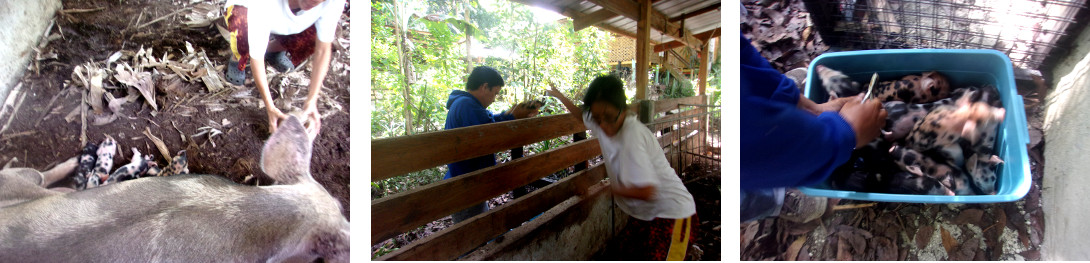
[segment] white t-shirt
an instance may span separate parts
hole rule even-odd
[[[650,131],[633,115],[626,116],[621,128],[614,137],[605,136],[601,128],[587,114],[583,114],[584,125],[598,138],[609,178],[611,184],[627,187],[655,186],[655,192],[650,201],[615,196],[616,204],[625,212],[637,219],[649,221],[655,218],[674,219],[686,218],[696,213],[695,202],[675,172],[670,166],[661,147]]]
[[[267,43],[271,34],[282,35],[291,35],[301,32],[314,24],[318,40],[324,42],[332,42],[335,37],[335,32],[345,5],[345,0],[328,0],[308,10],[303,10],[293,14],[287,0],[228,0],[225,6],[239,5],[247,7],[248,39],[250,44],[249,51],[251,57],[263,58],[267,48]]]

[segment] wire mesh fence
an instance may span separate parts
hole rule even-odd
[[[679,108],[676,114],[662,116],[654,121],[644,124],[662,139],[668,140],[664,147],[667,157],[679,175],[691,164],[699,162],[717,166],[721,165],[721,138],[720,134],[721,124],[720,105],[692,104],[678,104]]]
[[[1086,1],[1076,0],[961,0],[939,1],[909,0],[840,0],[828,1],[804,0],[805,5],[824,40],[833,46],[849,49],[895,49],[918,48],[967,49],[995,49],[1007,54],[1015,66],[1031,69],[1039,69],[1051,51],[1057,47],[1057,43],[1076,22],[1076,16],[1087,6]]]

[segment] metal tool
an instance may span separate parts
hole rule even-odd
[[[873,88],[878,77],[878,74],[876,73],[875,72],[872,76],[867,92],[864,97],[862,101],[864,104],[871,95]]]

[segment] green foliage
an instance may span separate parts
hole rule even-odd
[[[371,199],[374,200],[397,193],[402,192],[421,186],[433,183],[442,180],[446,172],[446,165],[438,167],[414,172],[405,175],[386,179],[375,182],[371,182]]]
[[[550,80],[566,91],[579,90],[594,77],[608,72],[608,66],[604,63],[611,35],[594,27],[574,32],[570,19],[543,23],[536,22],[530,7],[509,1],[463,1],[428,1],[423,3],[404,1],[376,1],[372,1],[372,139],[440,130],[446,118],[446,100],[452,90],[462,90],[469,65],[466,59],[466,32],[473,39],[471,44],[476,53],[482,48],[494,50],[496,54],[472,54],[472,66],[485,65],[493,67],[503,74],[506,85],[503,92],[488,109],[494,112],[501,112],[524,100],[543,98]],[[405,44],[410,65],[400,65],[397,31],[400,27],[407,29]],[[406,88],[402,66],[412,70],[409,92],[411,105],[407,105],[402,93]],[[404,110],[407,106],[411,112],[413,130],[406,132]],[[563,108],[557,102],[547,111],[562,112]],[[500,51],[509,51],[511,55],[505,56]]]
[[[585,86],[595,77],[610,72],[605,61],[613,35],[594,27],[575,31],[570,20],[538,22],[529,6],[509,1],[459,0],[454,1],[372,1],[371,33],[372,139],[441,130],[446,120],[446,102],[450,92],[464,88],[465,78],[470,67],[484,65],[496,68],[503,76],[506,83],[501,94],[489,108],[493,112],[501,112],[522,101],[534,99],[547,100],[541,115],[563,114],[568,112],[559,101],[544,94],[550,80],[572,99],[578,101]],[[372,200],[442,180],[447,169],[445,165],[372,183]],[[525,149],[527,155],[543,152],[570,143],[570,135],[527,145]],[[406,130],[404,111],[407,107],[411,113],[412,130]],[[472,58],[467,62],[466,33],[472,40]],[[405,30],[405,54],[398,44],[401,30]],[[499,160],[511,159],[507,151],[496,154]],[[407,89],[409,97],[408,104],[402,93]],[[405,76],[403,66],[411,71],[410,76]],[[408,64],[404,65],[399,57],[406,57]],[[481,49],[494,51],[488,55]]]

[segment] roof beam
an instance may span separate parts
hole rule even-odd
[[[656,30],[673,38],[678,41],[699,51],[703,45],[703,41],[699,40],[692,36],[691,32],[675,23],[668,22],[666,17],[660,11],[650,8],[649,22],[651,27]],[[634,20],[640,22],[640,6],[631,0],[589,0],[593,3],[613,12]]]
[[[605,21],[613,18],[619,16],[619,15],[607,9],[603,8],[589,14],[584,15],[577,17],[573,17],[573,25],[575,32],[585,28]]]
[[[720,8],[721,4],[720,2],[715,2],[715,3],[700,9],[691,12],[685,13],[680,16],[668,19],[669,22],[675,22],[700,15]]]
[[[620,15],[605,8],[603,8],[589,14],[581,15],[577,17],[572,16],[573,20],[573,26],[575,31],[578,31],[587,27],[595,25],[605,21],[616,17]],[[655,3],[662,0],[653,0],[650,2]]]
[[[526,5],[539,7],[559,13],[565,16],[573,18],[574,21],[576,16],[577,17],[587,16],[591,14],[583,14],[567,7],[557,6],[555,1],[539,0],[510,0],[512,1]],[[598,24],[596,26],[603,30],[635,39],[637,38],[636,32],[630,32],[614,26],[606,24]],[[651,45],[658,45],[659,43],[651,39]],[[652,3],[656,2],[662,0],[653,0]]]
[[[716,28],[711,30],[710,30],[693,35],[693,37],[702,41],[706,41],[711,38],[719,37],[721,34],[721,28]],[[677,41],[673,41],[667,43],[659,44],[654,47],[654,52],[656,53],[665,50],[671,49],[683,46],[685,45],[681,42]],[[695,49],[699,51],[701,49]]]

